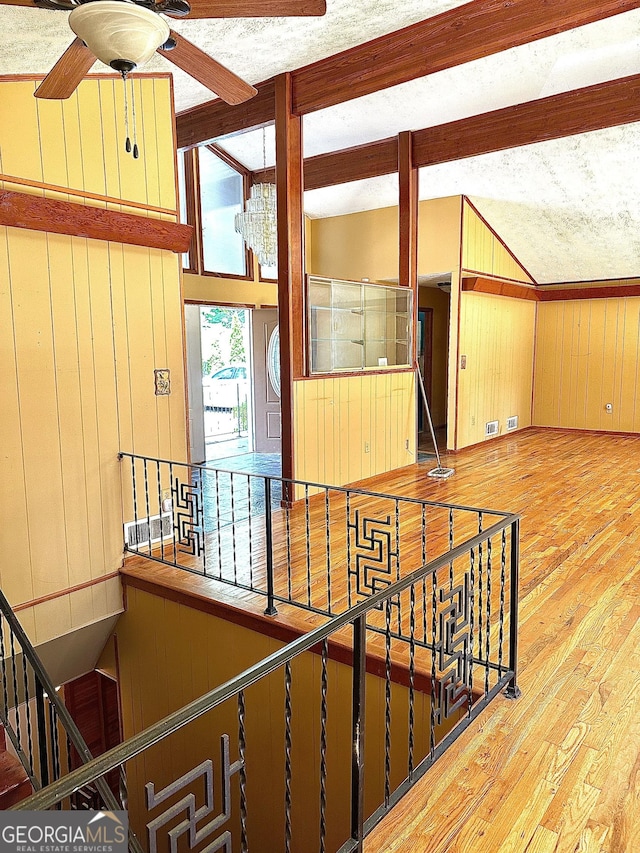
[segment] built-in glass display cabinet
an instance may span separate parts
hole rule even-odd
[[[311,373],[323,373],[376,370],[411,366],[412,292],[409,288],[323,278],[310,275],[307,279],[307,295],[309,339],[309,364]]]

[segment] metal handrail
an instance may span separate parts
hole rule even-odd
[[[332,617],[329,622],[300,637],[237,676],[162,719],[118,746],[113,748],[18,804],[15,809],[46,809],[85,785],[127,761],[271,673],[283,666],[301,653],[308,651],[341,628],[354,622],[390,598],[396,596],[428,574],[437,571],[511,525],[518,525],[520,514],[500,513],[504,518],[416,570],[337,616]],[[506,671],[514,676],[516,672]]]
[[[94,760],[91,752],[78,727],[66,706],[59,697],[57,691],[35,649],[24,630],[4,593],[0,589],[0,611],[19,642],[23,653],[33,670],[36,678],[46,694],[71,743],[84,763],[83,767]],[[95,782],[98,792],[107,806],[112,810],[118,810],[122,808],[113,792],[102,775],[91,780]],[[142,849],[134,835],[130,834],[129,843],[132,850],[136,853],[142,853]],[[76,786],[74,791],[83,786]],[[19,808],[17,804],[12,808]]]
[[[281,482],[288,485],[322,489],[346,494],[397,500],[412,504],[494,515],[500,517],[510,517],[511,514],[504,511],[435,501],[407,496],[380,492],[345,486],[339,486],[316,482],[285,478],[275,475],[270,475],[224,469],[200,463],[181,462],[162,458],[147,456],[122,451],[117,454],[119,459],[128,458],[207,471],[213,471],[224,474],[235,475]]]

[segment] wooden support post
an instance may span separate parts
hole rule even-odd
[[[282,477],[289,480],[294,478],[293,380],[304,376],[305,364],[304,315],[304,245],[302,119],[292,113],[292,82],[290,73],[277,76],[275,83],[276,174],[278,235],[278,298],[280,341],[281,381],[282,455]]]
[[[398,141],[399,205],[399,284],[412,289],[414,295],[412,341],[410,357],[411,364],[415,363],[417,350],[416,346],[417,330],[418,297],[418,170],[413,162],[412,133],[408,131],[399,133]]]

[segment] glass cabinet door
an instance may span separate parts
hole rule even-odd
[[[307,296],[309,331],[309,360],[311,373],[323,373],[379,369],[409,365],[411,337],[412,292],[403,288],[359,282],[352,282],[309,276],[307,280]]]

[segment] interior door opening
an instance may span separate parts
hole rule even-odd
[[[192,462],[208,462],[225,469],[278,475],[280,466],[279,349],[274,360],[274,340],[277,336],[277,310],[235,308],[217,305],[185,304],[191,457]],[[274,364],[279,368],[275,377]]]
[[[418,364],[424,380],[426,394],[430,404],[438,448],[442,451],[447,447],[447,384],[449,321],[450,299],[450,276],[441,276],[433,281],[426,275],[420,283],[419,292],[417,352]],[[424,411],[421,398],[418,393],[418,452],[434,456],[434,448]]]

